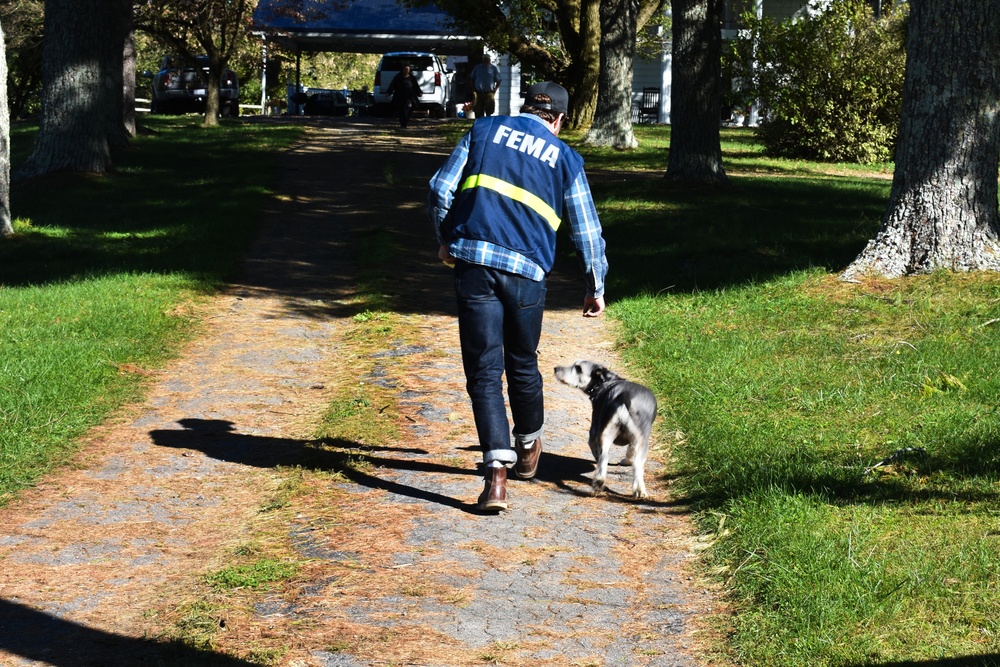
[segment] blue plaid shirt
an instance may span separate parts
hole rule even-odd
[[[459,238],[450,242],[442,237],[441,226],[452,204],[468,158],[471,135],[466,132],[445,163],[431,179],[428,206],[429,217],[434,225],[439,245],[449,245],[451,256],[467,262],[491,267],[539,281],[546,275],[543,268],[523,255],[501,246],[489,242]],[[590,188],[585,174],[582,169],[564,195],[565,210],[572,241],[579,252],[589,294],[596,297],[603,296],[605,276],[608,268],[602,231]],[[544,120],[526,113],[530,117],[545,126]]]

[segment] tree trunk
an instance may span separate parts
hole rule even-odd
[[[221,78],[217,63],[210,62],[209,71],[207,77],[205,108],[205,115],[203,125],[206,127],[219,127],[220,100],[219,89]]]
[[[123,35],[122,84],[122,93],[123,107],[122,124],[126,141],[136,136],[136,110],[135,95],[136,91],[135,78],[137,54],[135,42],[135,33],[133,23],[133,10],[131,2],[125,2],[122,7]]]
[[[108,102],[106,111],[107,133],[109,145],[115,148],[120,148],[128,145],[134,133],[130,134],[126,126],[126,116],[129,105],[124,96],[126,87],[125,71],[126,39],[131,29],[131,2],[127,0],[107,0],[109,28],[103,39],[101,59]],[[130,77],[134,88],[134,70]]]
[[[7,99],[7,67],[4,32],[0,24],[0,238],[11,236],[13,232],[9,195],[10,173],[10,154],[9,137],[10,123]]]
[[[113,65],[114,73],[108,71],[108,33],[118,35],[119,15],[115,3],[104,0],[45,0],[45,37],[43,63],[42,111],[39,132],[33,153],[15,176],[19,178],[29,178],[57,171],[104,173],[111,169],[108,124],[112,109],[120,110],[121,87],[114,89],[111,82],[121,77],[121,41],[115,50],[118,58]]]
[[[601,0],[579,0],[579,27],[577,45],[568,74],[569,78],[566,84],[570,94],[569,128],[577,130],[586,130],[591,126],[595,113],[601,57]]]
[[[584,140],[587,144],[610,147],[623,150],[636,148],[638,144],[633,133],[631,116],[632,104],[633,59],[635,51],[636,24],[639,7],[639,0],[601,0],[601,24],[600,73],[596,108],[593,123]]]
[[[960,3],[941,3],[934,0],[911,0],[902,112],[893,183],[888,206],[879,231],[841,277],[848,281],[868,274],[892,278],[937,270],[966,271],[1000,269],[1000,217],[998,213],[998,157],[1000,153],[1000,53],[996,40],[1000,30],[1000,4],[993,0],[971,0]]]
[[[722,0],[672,0],[672,50],[673,82],[671,100],[671,138],[666,178],[672,181],[715,185],[725,184],[729,181],[723,169],[720,143],[721,30]]]

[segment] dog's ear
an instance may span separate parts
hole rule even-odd
[[[610,378],[608,369],[600,365],[594,364],[590,372],[590,376],[588,385],[586,389],[588,393],[595,390],[607,382]]]

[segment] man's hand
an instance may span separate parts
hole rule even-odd
[[[447,245],[439,245],[438,258],[445,264],[449,266],[454,266],[456,261],[454,257],[450,255],[449,249]]]
[[[605,301],[603,296],[597,297],[587,295],[584,301],[583,317],[596,317],[604,311],[605,307]]]

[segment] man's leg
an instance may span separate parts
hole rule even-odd
[[[504,307],[496,293],[498,276],[505,276],[500,272],[481,266],[458,261],[455,270],[455,285],[458,302],[460,339],[466,379],[484,462],[488,465],[496,461],[508,466],[514,464],[517,457],[511,446],[509,427],[503,393],[502,377],[504,370]]]
[[[541,430],[544,421],[543,384],[537,361],[537,351],[541,333],[546,293],[545,281],[537,282],[524,277],[500,273],[498,293],[504,308],[503,332],[504,340],[504,363],[506,374],[515,434],[530,435]]]
[[[482,93],[485,97],[484,106],[484,114],[487,116],[492,116],[495,112],[495,95],[492,91],[487,93]]]
[[[537,352],[542,326],[546,290],[545,281],[538,282],[519,276],[501,274],[498,280],[500,286],[497,291],[504,306],[504,360],[510,405],[514,423],[513,433],[518,461],[514,471],[520,478],[532,478],[536,472],[542,448],[541,438],[544,420],[543,380],[538,368]]]
[[[485,111],[486,97],[487,93],[479,92],[474,92],[473,110],[476,118],[484,117]]]

